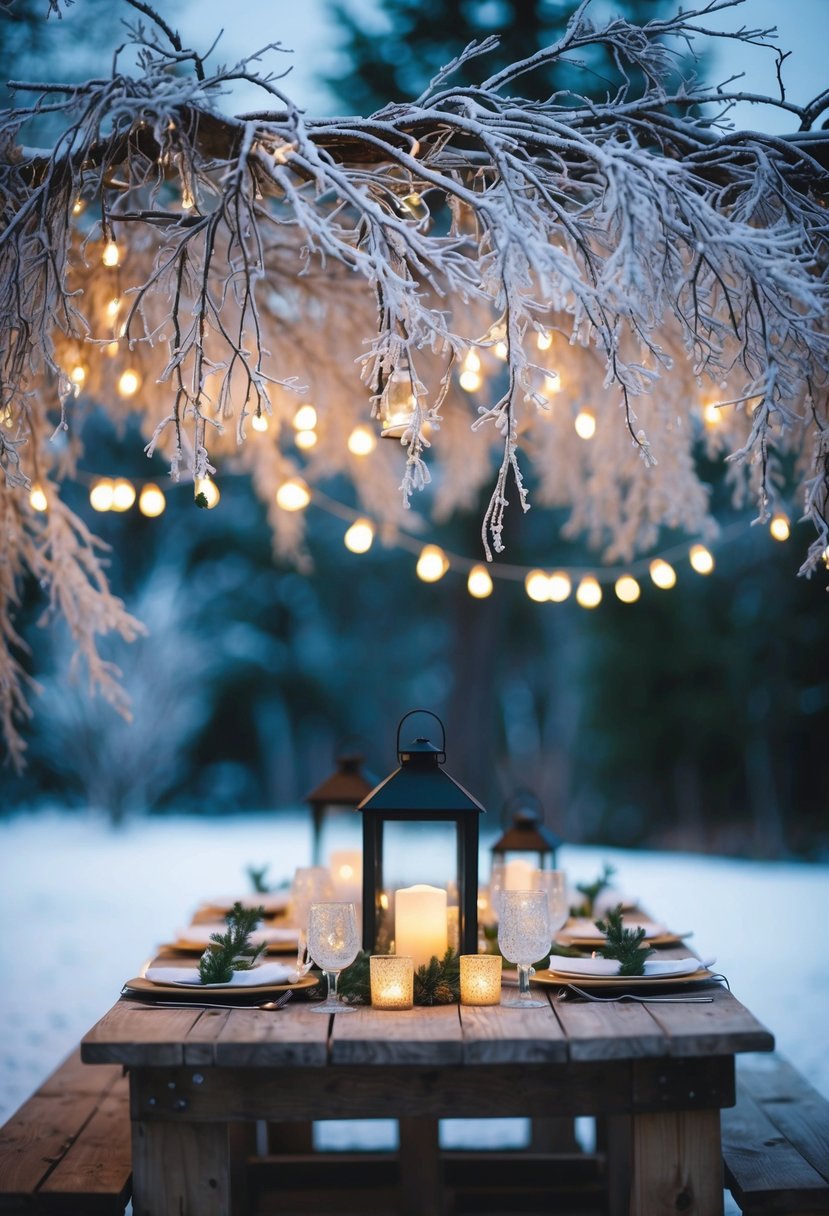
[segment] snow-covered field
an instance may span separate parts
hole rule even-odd
[[[305,816],[264,814],[222,819],[167,818],[137,820],[115,832],[99,817],[55,812],[0,819],[0,1122],[17,1107],[114,1001],[124,980],[136,974],[145,958],[188,920],[203,899],[248,891],[245,867],[270,862],[269,878],[274,884],[308,861],[310,836]],[[715,954],[736,995],[776,1034],[778,1048],[829,1097],[829,1056],[826,1029],[829,1019],[829,959],[825,920],[829,904],[829,867],[565,846],[558,859],[573,882],[594,879],[605,860],[616,866],[618,886],[678,931],[693,930],[692,943],[701,954]],[[488,850],[482,848],[482,874],[488,874]]]

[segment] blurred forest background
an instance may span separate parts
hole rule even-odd
[[[82,672],[70,673],[70,650],[60,628],[42,620],[45,599],[35,585],[22,588],[20,627],[31,648],[29,667],[39,684],[25,772],[0,769],[0,805],[6,812],[45,804],[98,807],[113,817],[183,810],[203,814],[295,806],[333,767],[337,750],[358,748],[379,777],[395,768],[396,723],[413,706],[432,708],[447,724],[447,768],[497,816],[517,787],[535,790],[549,823],[567,840],[766,856],[826,857],[829,853],[824,744],[829,735],[829,651],[825,581],[796,578],[809,527],[792,523],[792,538],[782,545],[731,508],[718,466],[706,469],[727,541],[714,547],[716,570],[704,579],[679,562],[677,586],[667,593],[645,584],[640,602],[624,606],[607,587],[599,609],[530,601],[521,583],[497,580],[492,597],[475,601],[456,572],[431,586],[417,580],[412,554],[378,543],[361,557],[343,548],[344,523],[310,505],[308,573],[274,562],[265,511],[244,479],[218,476],[222,497],[214,511],[195,510],[191,486],[167,487],[161,463],[149,468],[138,432],[115,433],[94,411],[86,424],[85,482],[66,492],[70,503],[109,546],[112,586],[149,628],[146,639],[110,648],[134,705],[131,725],[86,695]],[[328,18],[345,47],[350,68],[327,82],[346,112],[368,112],[421,91],[433,74],[472,39],[498,33],[502,45],[486,61],[487,73],[556,39],[575,3],[491,0],[375,0],[368,20],[350,4],[329,3]],[[17,0],[0,19],[0,59],[18,78],[71,79],[100,73],[120,35],[110,0],[77,0],[84,19],[43,25],[44,0]],[[514,510],[507,517],[507,562],[530,566],[587,566],[596,556],[560,537],[564,513]],[[99,474],[165,483],[168,509],[158,518],[92,511],[87,482]],[[430,528],[427,539],[478,560],[482,502],[463,516]],[[607,8],[644,21],[674,5],[617,0]],[[591,61],[571,84],[581,92],[603,89],[603,64]],[[551,81],[528,77],[538,96],[552,92]],[[333,485],[334,496],[346,500],[347,486]],[[684,539],[667,533],[662,548]],[[175,3],[163,15],[175,25]]]

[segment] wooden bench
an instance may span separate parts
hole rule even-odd
[[[722,1111],[722,1140],[726,1183],[745,1216],[776,1216],[784,1213],[813,1214],[829,1212],[829,1103],[789,1063],[776,1054],[740,1057],[737,1070],[737,1106]]]
[[[0,1212],[47,1214],[62,1213],[74,1216],[122,1216],[131,1194],[131,1153],[128,1081],[118,1064],[92,1068],[81,1064],[79,1048],[65,1060],[0,1130]]]

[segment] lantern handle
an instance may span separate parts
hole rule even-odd
[[[400,744],[401,730],[404,722],[410,717],[416,714],[427,714],[436,720],[440,726],[442,734],[442,744],[439,753],[439,763],[444,763],[446,758],[445,747],[445,726],[441,719],[432,711],[424,709],[416,709],[407,712],[399,722],[397,732],[397,753],[399,758],[402,754]]]

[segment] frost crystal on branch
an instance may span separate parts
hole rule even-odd
[[[503,512],[536,503],[570,507],[568,528],[617,561],[649,548],[663,526],[706,534],[716,527],[694,461],[700,447],[727,459],[735,496],[753,494],[761,519],[773,509],[782,457],[791,452],[806,511],[818,529],[802,571],[815,569],[828,543],[827,214],[829,139],[819,124],[829,93],[803,108],[777,100],[801,129],[788,139],[732,130],[727,115],[739,92],[705,85],[683,67],[728,0],[636,27],[616,17],[601,27],[585,1],[557,43],[486,79],[487,41],[471,46],[412,103],[389,105],[368,118],[310,119],[258,65],[268,46],[241,63],[210,73],[209,55],[188,48],[149,4],[124,0],[139,15],[129,32],[138,65],[81,84],[15,83],[20,106],[0,118],[3,229],[0,246],[0,501],[9,526],[1,589],[0,715],[6,737],[19,755],[15,724],[25,712],[11,616],[19,575],[32,571],[67,618],[95,683],[112,693],[111,674],[95,655],[98,632],[136,628],[106,588],[89,534],[59,501],[78,456],[77,394],[141,421],[149,454],[163,453],[173,476],[200,479],[222,468],[246,469],[268,507],[278,552],[301,551],[302,523],[273,506],[275,489],[299,472],[312,486],[336,474],[350,475],[360,507],[392,525],[435,467],[434,512],[441,517],[492,490],[482,529],[485,555],[502,550]],[[533,103],[519,95],[526,74],[576,59],[597,42],[607,47],[618,74],[602,103],[566,93]],[[407,417],[386,430],[400,439],[355,462],[345,442],[354,427],[387,420],[403,383]],[[236,78],[257,82],[271,108],[231,119],[219,109],[225,85]],[[319,444],[301,458],[284,438],[302,398],[313,400],[320,415]],[[39,151],[20,144],[21,127],[44,111],[63,126],[53,148]],[[479,88],[455,87],[452,69],[477,57],[482,65]],[[589,445],[575,434],[572,420],[585,408],[598,420]],[[28,507],[29,486],[49,487],[46,523]],[[472,387],[459,374],[472,354],[486,378]],[[768,48],[767,31],[744,29],[729,37]],[[248,433],[250,420],[265,416],[272,422],[266,443]],[[707,397],[721,405],[715,429],[702,425]],[[69,427],[69,454],[50,441],[57,427]]]

